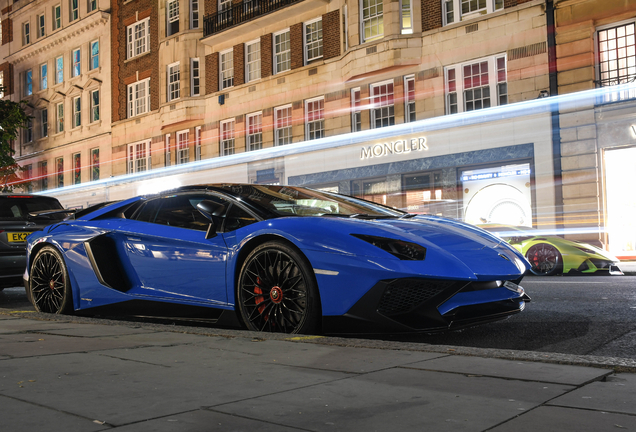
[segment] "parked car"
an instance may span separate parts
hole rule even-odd
[[[0,197],[0,290],[9,287],[22,285],[22,278],[26,265],[26,237],[33,232],[41,230],[46,226],[64,219],[65,214],[54,214],[33,216],[29,213],[36,212],[64,210],[62,206],[56,198],[44,196],[27,194],[12,194],[2,193]]]
[[[603,274],[619,275],[623,274],[619,267],[619,260],[605,250],[589,244],[565,239],[560,237],[549,235],[542,235],[538,230],[528,227],[524,227],[494,224],[477,225],[505,240],[527,258],[531,265],[530,271],[534,274],[539,275],[572,274]]]
[[[242,325],[250,330],[291,333],[400,330],[441,331],[502,319],[523,310],[529,298],[519,284],[529,264],[514,248],[483,230],[452,220],[430,216],[417,216],[356,198],[299,187],[234,184],[187,186],[165,193],[113,203],[34,233],[28,240],[28,271],[23,282],[37,311],[53,313],[91,312],[107,308],[162,316],[201,313],[200,307],[205,307],[204,317],[219,324]]]

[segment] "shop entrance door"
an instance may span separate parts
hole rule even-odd
[[[607,210],[607,227],[609,251],[619,259],[636,259],[636,195],[632,189],[634,182],[634,171],[636,167],[636,147],[624,149],[605,150],[605,187]]]

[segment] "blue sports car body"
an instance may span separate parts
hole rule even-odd
[[[28,296],[38,311],[56,313],[90,312],[117,305],[138,314],[145,305],[163,316],[204,307],[208,318],[221,324],[242,325],[252,330],[294,333],[349,331],[443,331],[501,319],[523,310],[529,298],[519,284],[529,265],[525,258],[507,243],[481,229],[449,219],[432,216],[416,216],[352,197],[298,187],[255,185],[216,185],[188,186],[154,196],[138,197],[78,212],[75,219],[55,224],[28,237],[27,264],[24,280]]]

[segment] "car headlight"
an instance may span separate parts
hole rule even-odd
[[[401,240],[368,235],[352,234],[355,237],[365,241],[393,255],[401,260],[424,260],[426,255],[426,248],[418,244]]]

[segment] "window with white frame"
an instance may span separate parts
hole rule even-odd
[[[413,34],[413,9],[412,0],[400,0],[400,6],[401,30],[401,34]]]
[[[195,160],[197,161],[201,160],[201,132],[202,128],[200,127],[196,127],[195,130]]]
[[[63,57],[61,56],[57,57],[55,62],[56,64],[56,84],[59,84],[63,82],[64,72],[64,66]]]
[[[394,115],[394,82],[393,80],[375,84],[370,86],[371,102],[371,111],[370,109],[371,125],[372,128],[379,128],[393,125],[395,124]]]
[[[248,151],[258,150],[262,148],[262,112],[247,115],[246,118],[247,131],[246,136],[246,147]]]
[[[58,103],[56,107],[56,132],[59,133],[64,131],[64,104],[62,103]]]
[[[231,49],[220,53],[219,58],[220,80],[220,90],[232,87],[233,85],[234,70],[233,69],[233,49]]]
[[[23,142],[24,144],[31,143],[33,139],[33,131],[32,120],[29,118],[25,121],[26,127],[23,128],[22,133]]]
[[[150,39],[149,18],[137,22],[127,27],[127,46],[128,58],[130,58],[149,52],[150,48]]]
[[[168,66],[167,75],[167,84],[168,82],[167,96],[168,102],[180,98],[180,66],[179,62],[172,64]]]
[[[273,34],[274,44],[274,74],[280,73],[291,69],[291,53],[290,34],[290,30],[286,28],[286,30]]]
[[[189,162],[189,131],[186,130],[184,131],[177,132],[177,145],[176,164],[184,164]]]
[[[92,12],[96,10],[97,10],[98,1],[96,0],[88,0],[88,12]]]
[[[40,137],[43,138],[48,136],[48,110],[49,109],[45,108],[40,110]]]
[[[405,114],[405,122],[412,122],[416,120],[415,107],[415,79],[414,75],[404,76],[404,92]]]
[[[81,97],[75,97],[73,100],[73,128],[81,126]]]
[[[166,29],[166,36],[170,36],[175,34],[179,32],[179,0],[167,0],[166,5],[166,16],[167,20]]]
[[[57,5],[53,6],[52,11],[53,24],[52,26],[54,31],[61,27],[61,5]]]
[[[99,41],[94,41],[90,43],[90,55],[89,68],[92,70],[97,69],[99,66]]]
[[[128,116],[129,118],[149,112],[150,108],[150,91],[149,86],[150,80],[149,78],[132,84],[127,87],[127,94]]]
[[[274,114],[275,130],[275,145],[278,146],[292,143],[292,105],[288,105],[275,108]]]
[[[324,97],[320,97],[305,101],[306,125],[306,140],[310,140],[322,138],[324,137]]]
[[[95,90],[90,92],[90,100],[91,104],[90,119],[91,123],[95,122],[100,120],[100,94],[99,90]]]
[[[508,101],[507,88],[506,59],[505,55],[499,55],[451,66],[445,68],[446,96],[446,113],[450,114],[481,109],[499,105],[505,105]]]
[[[58,188],[60,188],[64,186],[64,161],[63,157],[60,157],[55,159],[56,179],[56,184]]]
[[[383,0],[360,0],[360,14],[362,18],[360,22],[361,30],[360,29],[362,42],[373,40],[383,36]]]
[[[73,175],[73,184],[81,184],[81,153],[75,153],[72,155]]]
[[[362,130],[361,121],[361,90],[359,87],[351,89],[351,114],[352,128],[352,132],[357,132]]]
[[[245,55],[246,73],[245,72],[246,79],[246,83],[255,80],[260,79],[261,75],[260,48],[260,39],[255,41],[249,42],[245,44]]]
[[[45,63],[40,66],[40,90],[44,90],[48,88],[48,70],[47,63]]]
[[[599,28],[597,31],[597,49],[598,53],[597,76],[598,82],[600,87],[610,86],[633,82],[636,80],[636,50],[635,25],[634,21],[630,21]],[[603,101],[608,102],[626,99],[636,97],[636,92],[630,89],[625,91],[606,94]]]
[[[79,17],[79,0],[69,0],[69,20],[72,21],[77,20]]]
[[[26,45],[30,43],[30,24],[31,23],[27,22],[22,24],[24,25],[22,26],[23,30],[23,45]]]
[[[220,123],[220,150],[222,156],[233,155],[235,152],[235,119],[225,120]]]
[[[232,4],[232,0],[218,0],[218,7],[217,11],[218,11],[217,19],[220,24],[226,22],[232,18],[231,12]]]
[[[46,35],[45,26],[45,16],[46,15],[42,14],[37,16],[38,32],[38,38],[44,37]]]
[[[72,51],[72,56],[71,60],[72,64],[71,69],[71,73],[72,77],[76,77],[80,75],[81,73],[81,53],[79,48],[76,49]]]
[[[191,58],[190,71],[190,81],[191,96],[200,96],[200,62],[198,58]]]
[[[166,134],[165,137],[165,166],[167,167],[171,166],[171,159],[170,140],[171,134]]]
[[[193,29],[198,29],[199,27],[199,0],[190,0],[190,28]]]
[[[304,23],[304,30],[303,34],[304,40],[304,55],[305,63],[308,63],[323,56],[323,46],[322,23],[322,18],[321,18]]]
[[[27,96],[32,95],[33,91],[33,74],[31,69],[28,70],[24,72],[24,95]]]
[[[479,16],[483,14],[488,14],[504,8],[504,0],[441,0],[442,2],[444,25],[450,24]]]
[[[150,169],[150,140],[140,142],[131,144],[128,145],[128,172],[129,174],[147,171]]]
[[[48,162],[46,161],[41,161],[39,164],[39,176],[40,190],[45,192],[48,188]]]

